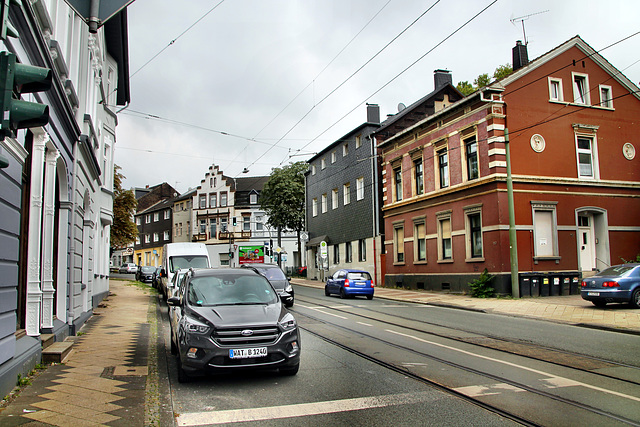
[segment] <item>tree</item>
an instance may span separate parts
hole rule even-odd
[[[467,81],[462,81],[458,83],[456,87],[464,96],[466,96],[470,94],[475,90],[473,86]]]
[[[472,86],[468,81],[462,81],[457,84],[456,88],[465,96],[466,96],[483,87],[487,86],[491,83],[491,79],[487,72],[478,76],[474,81]],[[498,80],[504,78],[514,72],[510,64],[505,64],[497,67],[493,74],[493,79]]]
[[[137,206],[135,195],[132,190],[122,190],[122,180],[126,177],[120,172],[121,166],[114,165],[114,194],[113,211],[114,217],[113,224],[111,228],[111,243],[112,247],[124,247],[134,242],[138,234],[137,227],[133,219]]]
[[[491,81],[489,75],[486,73],[480,75],[474,80],[474,84],[477,89],[484,87],[489,85],[490,81]]]
[[[508,64],[501,65],[496,68],[493,75],[494,79],[498,80],[503,78],[506,77],[512,73],[513,73],[513,70],[511,65],[507,63]]]
[[[298,257],[302,253],[300,234],[304,227],[305,187],[305,180],[304,173],[308,168],[306,162],[299,161],[280,168],[274,168],[260,195],[261,206],[269,216],[268,224],[278,230],[278,246],[281,246],[281,234],[283,229],[296,230],[298,239]],[[280,257],[277,262],[280,266]],[[298,265],[300,265],[300,259],[298,259]]]

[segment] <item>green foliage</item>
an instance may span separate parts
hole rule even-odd
[[[131,243],[135,242],[138,232],[133,216],[137,208],[137,201],[132,190],[122,190],[122,180],[126,177],[120,172],[121,166],[115,165],[114,170],[114,192],[113,211],[114,217],[111,229],[111,246],[116,247],[124,247]]]
[[[26,386],[31,384],[31,378],[28,377],[24,377],[20,374],[18,374],[17,379],[17,386],[21,387]]]
[[[271,226],[278,229],[285,229],[298,231],[304,229],[305,185],[304,173],[308,169],[308,165],[304,162],[300,161],[280,168],[274,168],[269,179],[265,185],[260,195],[261,206],[269,216],[268,223]]]
[[[470,288],[472,297],[481,298],[489,298],[493,296],[496,290],[489,285],[494,276],[489,274],[486,267],[479,277],[475,280],[469,283]]]
[[[493,75],[494,79],[498,80],[508,76],[509,75],[514,72],[513,71],[512,66],[509,64],[503,64],[505,65],[501,65],[496,68]]]
[[[456,86],[457,89],[465,96],[469,95],[470,94],[475,90],[473,86],[467,81],[460,81]]]
[[[629,263],[640,263],[640,253],[636,255],[635,261],[631,259],[628,260],[622,257],[619,258],[626,264]]]
[[[474,80],[474,84],[476,88],[481,88],[487,86],[488,86],[491,81],[490,76],[486,73],[480,75]]]

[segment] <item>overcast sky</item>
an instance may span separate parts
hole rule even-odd
[[[530,15],[524,22],[530,60],[534,59],[578,34],[597,51],[639,32],[640,0],[496,0],[223,0],[136,0],[128,9],[131,104],[119,114],[114,158],[125,176],[124,188],[139,187],[167,182],[181,193],[197,186],[213,163],[231,177],[269,175],[272,168],[294,161],[304,160],[366,121],[366,102],[380,105],[382,119],[397,112],[399,102],[409,105],[433,90],[433,70],[450,69],[454,83],[474,80],[480,73],[492,73],[498,65],[511,63],[511,48],[524,37],[521,19],[514,24],[511,19]],[[638,86],[640,80],[640,34],[603,51],[603,56]]]

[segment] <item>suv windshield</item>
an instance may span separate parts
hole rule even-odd
[[[256,269],[260,271],[267,279],[272,280],[287,280],[284,274],[280,268],[263,268],[257,267]]]
[[[273,289],[267,281],[261,276],[253,274],[249,275],[228,274],[223,272],[219,272],[214,276],[195,277],[189,283],[187,293],[187,297],[189,304],[200,306],[229,305],[260,304],[272,304],[276,302],[277,298]]]
[[[170,257],[169,261],[170,267],[170,272],[174,273],[179,269],[192,267],[195,268],[209,268],[207,257],[202,255],[196,256],[183,255],[177,256]]]
[[[151,273],[155,272],[156,268],[157,267],[149,266],[142,266],[141,268],[141,272],[146,273]]]

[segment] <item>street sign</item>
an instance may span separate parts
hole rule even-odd
[[[101,26],[108,20],[130,4],[135,0],[66,0],[67,4],[90,26],[90,32],[94,33],[97,28]]]
[[[324,259],[326,259],[328,255],[327,252],[327,245],[326,241],[321,241],[320,246],[320,256]]]

